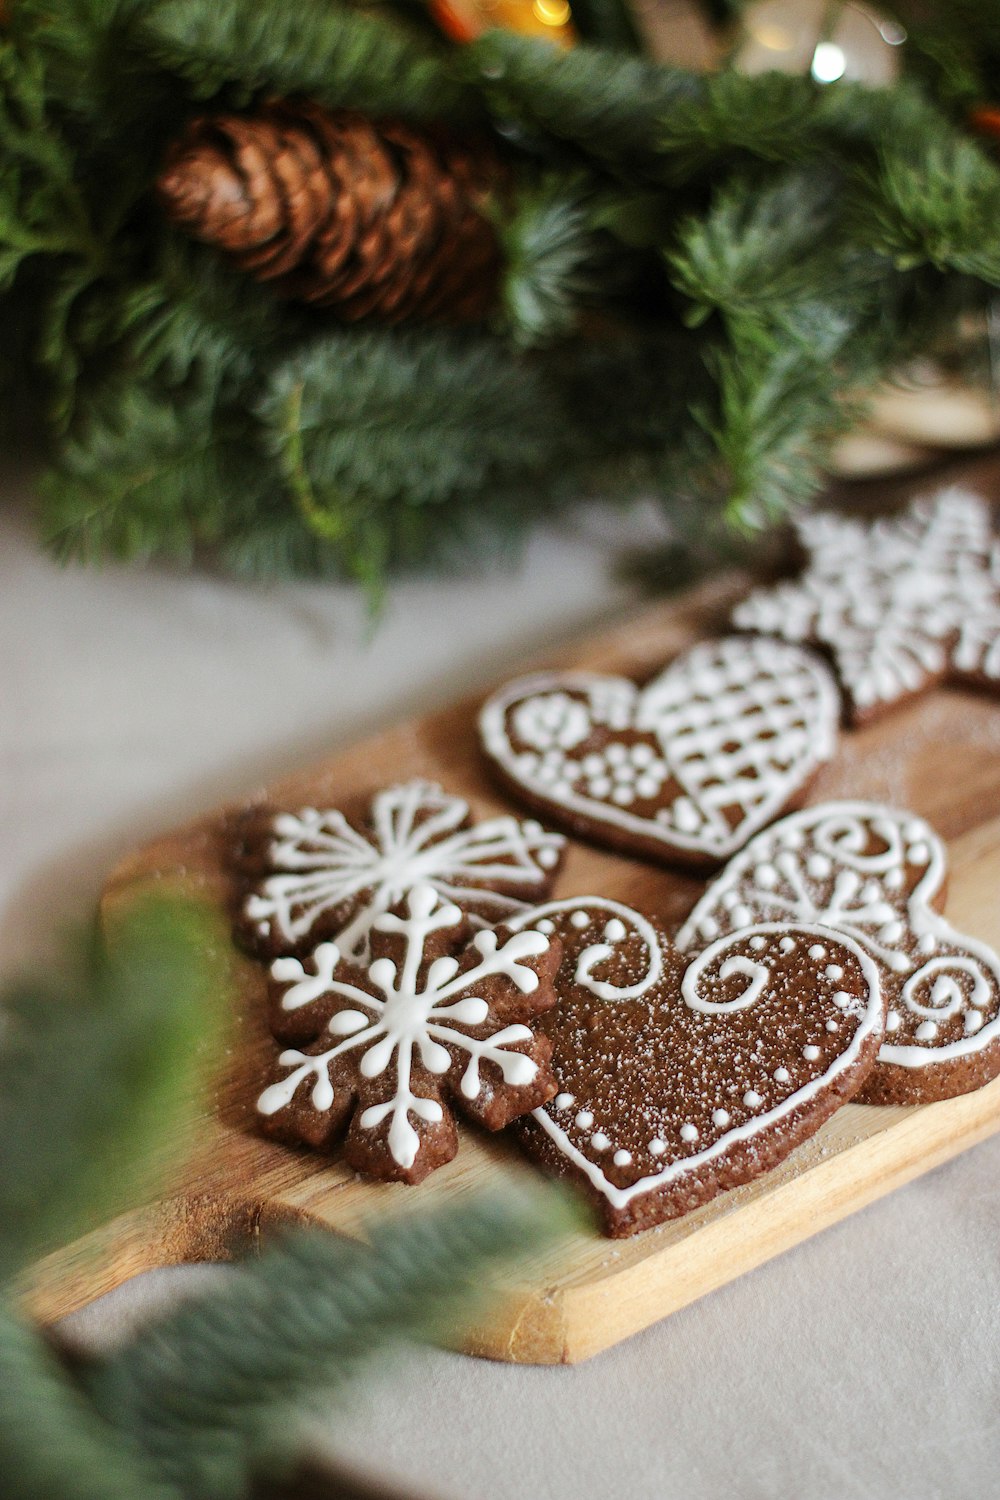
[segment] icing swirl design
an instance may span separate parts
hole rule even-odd
[[[985,945],[955,931],[934,904],[941,899],[946,873],[945,847],[930,825],[913,814],[863,802],[826,803],[789,816],[757,836],[713,881],[677,935],[678,946],[688,950],[761,921],[774,919],[821,924],[852,937],[878,961],[889,1009],[886,1039],[880,1051],[870,1096],[884,1103],[904,1089],[909,1103],[918,1088],[922,1097],[943,1097],[980,1084],[1000,1070],[1000,959]],[[924,1080],[902,1082],[899,1071],[927,1074]],[[972,1062],[977,1071],[964,1073],[958,1065]]]
[[[539,1022],[553,1044],[552,1067],[559,1086],[555,1098],[513,1128],[529,1153],[554,1170],[580,1175],[599,1199],[608,1233],[625,1234],[685,1211],[775,1163],[813,1132],[866,1075],[883,1035],[884,1009],[876,963],[857,943],[818,925],[768,923],[716,940],[690,960],[679,952],[642,914],[606,899],[586,897],[550,903],[517,920],[560,937],[564,954],[556,985],[561,1002]]]

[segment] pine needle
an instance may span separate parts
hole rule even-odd
[[[161,0],[148,13],[137,32],[139,43],[158,64],[183,75],[199,98],[208,98],[227,88],[232,103],[246,102],[260,91],[304,96],[329,106],[355,108],[374,115],[390,114],[418,118],[469,118],[474,112],[474,96],[457,79],[444,46],[432,46],[424,35],[386,17],[325,0],[255,0],[251,6],[240,0]]]
[[[23,981],[6,992],[0,1012],[0,1127],[5,1145],[0,1163],[0,1279],[8,1279],[34,1256],[128,1205],[151,1159],[181,1130],[206,1059],[199,1049],[219,1034],[227,994],[225,950],[217,924],[203,909],[179,898],[147,898],[117,918],[106,940],[94,936],[59,981]]]
[[[239,1500],[251,1476],[283,1467],[295,1452],[304,1417],[358,1371],[358,1366],[400,1340],[453,1334],[489,1294],[491,1272],[552,1243],[584,1222],[575,1202],[546,1184],[525,1181],[524,1187],[465,1199],[449,1208],[406,1216],[372,1231],[371,1244],[359,1245],[320,1231],[294,1233],[208,1291],[195,1294],[151,1326],[125,1350],[85,1375],[86,1390],[100,1413],[142,1449],[154,1471],[192,1500]]]
[[[176,1488],[154,1476],[126,1438],[99,1416],[82,1392],[75,1386],[43,1338],[0,1302],[0,1463],[4,1500],[184,1500]]]

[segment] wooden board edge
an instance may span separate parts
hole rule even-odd
[[[179,1265],[229,1260],[258,1244],[260,1207],[244,1201],[175,1196],[128,1210],[33,1263],[14,1283],[15,1298],[27,1315],[46,1327],[73,1313],[143,1273]]]
[[[983,1089],[939,1103],[909,1109],[892,1126],[786,1177],[767,1192],[732,1204],[730,1212],[698,1227],[699,1264],[692,1270],[687,1242],[682,1239],[634,1265],[611,1271],[605,1277],[559,1290],[557,1330],[550,1315],[542,1319],[542,1339],[516,1341],[474,1352],[518,1362],[578,1364],[803,1242],[1000,1131],[1000,1079]]]

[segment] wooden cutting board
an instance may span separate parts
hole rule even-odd
[[[494,1319],[470,1335],[469,1351],[512,1362],[556,1363],[582,1360],[721,1285],[1000,1129],[1000,1080],[976,1094],[920,1108],[844,1107],[816,1136],[765,1178],[722,1196],[692,1215],[619,1242],[583,1231],[558,1251],[521,1267]],[[320,1223],[347,1235],[362,1233],[364,1220],[404,1208],[433,1206],[528,1168],[507,1141],[462,1127],[459,1156],[416,1189],[363,1181],[338,1162],[264,1141],[254,1131],[253,1108],[270,1042],[262,1022],[263,970],[242,956],[238,961],[245,1006],[224,1077],[198,1128],[197,1150],[169,1195],[142,1207],[40,1263],[26,1288],[30,1308],[45,1321],[67,1313],[140,1271],[165,1264],[224,1256],[233,1245],[290,1221]],[[998,946],[1000,938],[1000,702],[949,688],[919,698],[876,726],[844,735],[838,756],[812,787],[810,802],[853,796],[910,808],[928,819],[948,842],[953,867],[947,915],[960,930]],[[476,750],[476,699],[409,722],[251,795],[283,805],[341,805],[399,780],[425,776],[470,799],[475,813],[485,816],[508,806],[491,785]],[[746,588],[746,578],[730,575],[672,602],[656,606],[564,654],[554,663],[647,677],[692,641],[723,629],[728,605]],[[123,901],[150,884],[179,879],[225,907],[231,894],[223,860],[221,809],[126,858],[108,882],[107,901]],[[657,913],[669,931],[677,928],[703,887],[696,880],[574,843],[556,891],[560,896],[599,893]]]

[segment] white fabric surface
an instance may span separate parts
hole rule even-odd
[[[316,1431],[316,1442],[438,1496],[467,1500],[595,1500],[602,1496],[674,1500],[983,1500],[1000,1492],[1000,1144],[997,1138],[584,1366],[566,1369],[509,1368],[418,1349],[368,1378]],[[174,822],[406,714],[447,700],[516,666],[522,650],[538,650],[622,610],[632,596],[609,572],[610,537],[601,530],[544,535],[514,574],[409,584],[397,590],[373,638],[354,591],[326,586],[257,587],[161,570],[61,571],[39,555],[23,514],[0,513],[0,818],[5,856],[0,874],[0,952],[6,972],[47,953],[60,922],[87,909],[115,856]],[[158,1303],[213,1271],[184,1270],[141,1277],[73,1320],[82,1335],[111,1341]]]

